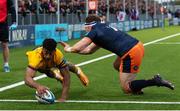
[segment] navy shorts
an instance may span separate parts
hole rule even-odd
[[[0,23],[0,41],[5,42],[9,42],[9,31],[8,24],[6,23]]]

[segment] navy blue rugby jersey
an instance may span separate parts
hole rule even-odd
[[[89,37],[92,41],[93,42],[97,45],[116,54],[121,57],[127,52],[134,46],[139,42],[137,39],[132,37],[126,33],[123,32],[112,27],[111,27],[105,23],[97,23],[97,24],[93,26],[91,31],[85,35],[87,36],[85,37]]]

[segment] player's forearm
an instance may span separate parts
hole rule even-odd
[[[87,48],[88,49],[86,49],[83,50],[77,53],[81,54],[86,55],[94,53],[93,52],[93,51]]]
[[[40,85],[34,81],[33,78],[29,77],[25,77],[25,84],[30,87],[33,88],[38,89],[36,88]]]
[[[33,88],[37,89],[40,85],[33,80],[34,76],[35,78],[36,70],[32,69],[34,68],[28,67],[27,67],[25,76],[24,80],[26,85]]]
[[[63,86],[61,97],[61,99],[62,99],[66,100],[68,96],[70,84],[70,77],[69,70],[66,68],[65,68],[61,70],[61,74],[62,73],[64,77]]]
[[[100,48],[96,46],[89,46],[83,50],[77,53],[86,55],[88,54],[91,54],[95,52]]]
[[[66,100],[68,98],[69,88],[64,86],[63,87],[61,96],[61,100],[62,99]]]
[[[80,52],[80,50],[73,47],[67,47],[66,46],[65,51],[71,53],[76,53]]]

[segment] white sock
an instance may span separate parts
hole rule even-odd
[[[5,65],[3,66],[9,66],[8,62],[7,62],[3,64]]]

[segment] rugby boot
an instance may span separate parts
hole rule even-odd
[[[4,72],[10,72],[10,67],[8,66],[4,66]]]
[[[161,78],[159,74],[158,74],[156,75],[155,75],[153,79],[156,83],[158,87],[163,86],[168,88],[172,90],[174,90],[174,85],[166,80],[162,79],[162,76]]]
[[[143,95],[144,94],[143,90],[139,90],[141,91],[134,92],[131,94],[138,95]]]
[[[89,82],[89,80],[87,76],[85,75],[81,69],[82,68],[80,68],[77,66],[76,66],[78,70],[78,74],[77,75],[81,82],[84,86],[88,86]]]

